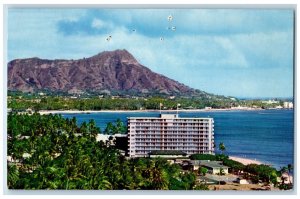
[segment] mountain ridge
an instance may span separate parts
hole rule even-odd
[[[124,50],[104,51],[88,58],[84,58],[75,60],[59,59],[50,60],[37,58],[38,57],[11,60],[8,64],[8,89],[26,92],[34,92],[42,90],[59,91],[71,93],[82,92],[88,92],[105,93],[110,94],[114,92],[125,93],[138,93],[150,95],[154,93],[168,95],[180,95],[187,96],[196,95],[203,92],[189,87],[165,76],[154,72],[145,66],[139,63],[127,50],[123,49]]]

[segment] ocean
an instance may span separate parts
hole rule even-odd
[[[272,166],[278,169],[289,164],[294,164],[294,110],[262,110],[248,111],[236,110],[234,111],[219,111],[191,112],[179,112],[179,117],[209,117],[214,118],[215,125],[214,129],[216,149],[215,152],[218,153],[218,146],[220,142],[224,142],[226,149],[225,154],[244,158],[255,159]],[[107,123],[116,121],[119,117],[126,125],[127,117],[159,116],[159,112],[153,111],[155,112],[107,112],[84,114],[86,113],[62,114],[63,117],[67,118],[76,117],[78,124],[91,119],[94,119],[98,127],[103,131],[105,128]]]

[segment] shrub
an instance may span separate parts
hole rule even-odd
[[[207,154],[194,154],[190,156],[190,159],[193,160],[207,160],[216,161],[217,159],[215,155]]]

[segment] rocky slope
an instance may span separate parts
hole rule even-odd
[[[89,58],[85,58],[77,60],[49,60],[36,58],[18,59],[12,61],[8,63],[8,89],[26,92],[35,92],[41,90],[59,91],[72,93],[85,92],[107,93],[109,94],[114,92],[126,94],[131,93],[158,93],[170,95],[184,95],[188,96],[197,93],[195,90],[176,81],[154,72],[142,65],[126,50],[118,50],[114,51],[105,51]]]

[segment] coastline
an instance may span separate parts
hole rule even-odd
[[[83,110],[85,111],[77,110],[41,110],[38,112],[42,115],[47,114],[69,114],[86,113],[84,114],[93,113],[113,113],[120,112],[118,113],[135,112],[160,112],[164,113],[173,112],[177,112],[177,111],[178,110],[161,110],[149,109],[147,110]],[[227,108],[225,109],[180,109],[178,112],[208,112],[235,111],[252,111],[263,110],[265,109],[257,108],[253,108],[237,109]]]
[[[234,156],[229,156],[229,159],[239,162],[245,165],[252,164],[256,164],[261,165],[259,164],[264,164],[264,163],[255,159],[255,160],[252,159],[242,158]]]
[[[83,111],[77,110],[42,110],[38,112],[42,115],[53,114],[80,114],[99,113],[126,113],[145,112],[143,113],[151,112],[155,112],[159,113],[161,111],[159,110],[98,110],[87,110]],[[221,111],[219,112],[226,111],[248,111],[261,110],[265,110],[263,109],[248,109],[250,110],[244,109],[195,109],[190,109],[188,110],[178,110],[178,112],[208,112]],[[245,165],[254,164],[260,165],[261,164],[268,164],[262,161],[261,161],[254,159],[250,159],[242,157],[234,156],[229,156],[229,159],[239,162]],[[162,113],[171,112],[176,112],[176,110],[161,110]]]

